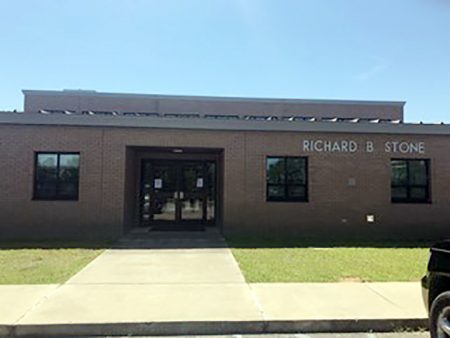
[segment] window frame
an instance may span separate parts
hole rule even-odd
[[[308,157],[304,156],[279,156],[271,155],[265,157],[264,166],[265,174],[266,196],[266,202],[286,202],[309,203],[309,168]],[[305,168],[304,169],[305,175],[304,179],[305,183],[303,184],[292,184],[288,183],[288,167],[287,165],[288,159],[303,159]],[[283,159],[284,163],[284,182],[279,184],[269,183],[268,180],[268,171],[267,164],[269,159]],[[288,192],[288,187],[303,187],[305,191],[304,197],[300,198],[295,198],[289,197]],[[280,198],[269,197],[269,186],[282,186],[284,189],[284,197]]]
[[[391,204],[432,204],[431,183],[431,160],[428,158],[390,158],[390,177],[391,199]],[[426,185],[410,184],[410,163],[416,161],[416,162],[423,161],[425,162]],[[392,174],[392,161],[401,161],[406,162],[406,166],[407,170],[406,175],[406,184],[402,185],[398,184],[393,185]],[[421,188],[425,189],[426,196],[425,199],[415,199],[411,198],[411,190],[414,188]],[[393,198],[393,188],[405,188],[407,193],[407,198]]]
[[[33,185],[33,189],[32,200],[35,201],[78,201],[79,199],[80,170],[81,157],[80,152],[76,152],[70,151],[69,152],[63,151],[34,151],[34,164]],[[76,194],[73,196],[69,196],[67,197],[58,195],[58,191],[60,166],[60,159],[61,155],[79,155],[78,174],[78,178]],[[54,196],[46,197],[42,197],[37,195],[38,173],[38,159],[39,155],[56,155],[57,159],[56,170],[57,174],[55,186],[55,190],[56,192]]]

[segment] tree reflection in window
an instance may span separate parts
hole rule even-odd
[[[431,200],[429,190],[429,160],[421,159],[393,159],[391,162],[391,199],[393,203],[429,203]]]
[[[79,188],[79,153],[49,153],[37,152],[35,160],[34,193],[33,198],[37,200],[78,200]]]
[[[266,193],[267,201],[296,201],[305,202],[308,200],[307,181],[307,158],[303,157],[267,157],[266,162]]]

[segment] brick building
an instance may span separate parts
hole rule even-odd
[[[306,238],[435,239],[447,236],[450,219],[450,127],[446,125],[409,124],[403,122],[403,102],[266,99],[176,96],[99,93],[92,91],[25,91],[24,112],[0,112],[0,239],[90,239],[115,238],[132,229],[201,230],[206,227],[217,227],[227,235],[297,236]]]

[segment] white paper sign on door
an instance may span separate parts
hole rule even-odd
[[[203,188],[203,178],[197,178],[197,182],[196,187],[199,188]]]
[[[163,185],[162,179],[154,179],[154,188],[157,189],[161,189],[162,187],[162,183]]]

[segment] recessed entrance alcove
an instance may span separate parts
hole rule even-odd
[[[163,231],[168,230],[203,230],[207,227],[221,227],[221,222],[223,174],[222,149],[177,147],[148,147],[127,147],[126,154],[125,214],[125,223],[127,230],[134,228]]]

